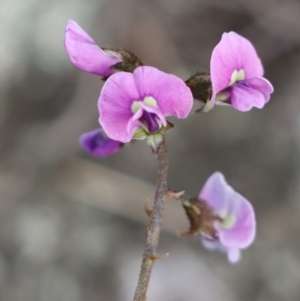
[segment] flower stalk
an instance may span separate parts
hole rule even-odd
[[[147,211],[149,213],[150,217],[149,225],[148,226],[145,246],[142,263],[137,286],[133,301],[145,301],[148,286],[151,274],[152,268],[156,259],[160,259],[166,256],[162,256],[156,255],[157,245],[158,247],[159,238],[161,230],[162,214],[166,197],[167,189],[168,160],[165,137],[159,147],[157,152],[158,168],[158,175],[157,184],[153,208],[151,212]]]

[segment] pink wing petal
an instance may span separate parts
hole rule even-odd
[[[143,125],[139,119],[143,114],[143,110],[141,107],[128,121],[126,129],[127,133],[134,133],[131,135],[133,135],[137,128]]]
[[[243,69],[245,73],[245,78],[260,77],[263,75],[263,68],[260,60],[252,44],[248,40],[234,32],[227,33],[224,33],[220,42],[216,46],[213,50],[210,65],[210,70],[212,83],[213,93],[212,101],[214,101],[216,94],[227,87],[231,81],[231,77],[234,71]]]
[[[66,50],[70,59],[75,66],[86,72],[96,74],[105,77],[109,76],[115,72],[110,68],[122,59],[116,56],[109,55],[98,46],[97,46],[92,38],[73,20],[69,20],[66,28],[64,41]]]
[[[261,108],[265,105],[266,102],[264,94],[259,91],[245,85],[239,83],[234,85],[231,89],[231,93],[230,100],[231,104],[236,110],[243,111],[243,112],[248,111],[254,107]]]
[[[193,103],[193,97],[191,91],[181,79],[173,75],[165,73],[153,67],[143,66],[144,67],[139,67],[134,71],[134,75],[136,82],[137,88],[142,99],[147,96],[151,96],[156,100],[159,107],[164,116],[168,116],[172,115],[181,118],[186,118],[190,111],[192,107]]]
[[[99,121],[105,132],[109,138],[126,143],[130,141],[134,133],[135,132],[127,132],[127,126],[133,114],[131,110],[131,106],[134,100],[140,100],[133,74],[125,72],[120,72],[114,74],[108,78],[103,87],[98,102],[98,107],[100,116]]]
[[[236,218],[234,225],[230,229],[219,228],[219,238],[221,242],[225,247],[230,248],[245,248],[249,246],[253,241],[255,237],[256,228],[256,224],[254,212],[252,205],[242,196],[238,192],[233,191],[232,195],[230,200],[232,209],[230,213]]]
[[[266,79],[262,77],[255,77],[242,81],[246,84],[252,89],[256,90],[263,94],[265,101],[265,103],[269,101],[270,97],[270,94],[273,93],[274,89],[271,83]]]

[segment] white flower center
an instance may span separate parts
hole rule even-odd
[[[218,104],[226,104],[224,103],[230,96],[230,92],[226,89],[229,87],[230,87],[236,83],[236,82],[241,81],[245,79],[245,73],[243,69],[239,69],[241,70],[234,70],[231,76],[231,80],[228,86],[228,87],[221,91],[216,95],[215,99]]]
[[[148,96],[144,98],[143,103],[149,106],[154,107],[158,107],[157,104],[156,100],[152,97],[150,96]]]
[[[226,229],[229,229],[235,224],[236,218],[233,214],[227,215],[227,212],[223,211],[222,210],[219,214],[219,215],[222,219],[221,226]]]
[[[156,100],[152,97],[150,96],[146,96],[143,100],[142,102],[146,105],[150,107],[158,107]],[[140,106],[140,102],[142,101],[134,101],[132,104],[131,109],[132,113],[136,113],[139,110]]]
[[[234,71],[231,76],[231,80],[229,84],[229,86],[235,85],[234,84],[238,81],[240,81],[245,79],[245,73],[243,69],[239,69],[241,70],[234,70]]]
[[[225,101],[230,97],[230,93],[227,91],[222,91],[217,94],[215,99],[218,104],[220,104],[220,103]]]

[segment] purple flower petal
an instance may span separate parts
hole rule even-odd
[[[160,108],[157,107],[153,107],[145,105],[144,103],[140,103],[141,108],[142,108],[149,113],[152,113],[157,116],[157,117],[161,122],[164,125],[162,126],[167,126],[167,119],[166,121],[164,114],[161,112]]]
[[[216,172],[207,180],[198,198],[207,202],[222,220],[222,222],[216,222],[214,226],[217,232],[217,239],[204,237],[202,240],[205,247],[211,249],[217,249],[221,251],[226,251],[230,262],[237,262],[240,257],[239,250],[248,247],[253,241],[255,237],[255,229],[256,225],[254,211],[252,205],[242,196],[231,188],[226,182],[224,177],[221,173]]]
[[[247,86],[242,83],[238,83],[231,87],[230,102],[233,108],[243,112],[248,111],[254,107],[261,108],[265,105],[266,101],[265,100],[264,94],[263,94],[259,91]]]
[[[219,228],[219,239],[226,247],[231,248],[245,248],[249,246],[253,241],[255,237],[255,218],[253,208],[251,204],[242,196],[233,190],[231,201],[231,205],[235,207],[233,212],[229,212],[235,219],[233,226],[227,229],[222,228],[222,224]]]
[[[103,87],[99,98],[98,105],[100,116],[99,121],[105,132],[110,138],[125,143],[129,142],[134,134],[135,127],[130,127],[129,131],[127,131],[127,125],[132,117],[133,115],[131,108],[133,101],[140,100],[140,96],[138,92],[133,74],[125,72],[118,72],[108,78]]]
[[[145,66],[137,68],[134,72],[134,75],[136,83],[141,99],[147,96],[151,96],[156,100],[159,107],[164,116],[175,116],[179,118],[186,118],[190,111],[192,107],[193,103],[193,98],[192,94],[190,90],[182,80],[174,75],[165,73],[153,67]]]
[[[104,131],[100,128],[89,132],[85,133],[80,136],[79,141],[82,147],[90,154],[96,157],[103,157],[111,155],[115,153],[120,150],[120,149],[123,145],[123,143],[116,141],[104,136]]]
[[[234,248],[232,249],[228,249],[227,252],[228,260],[232,263],[237,263],[241,258],[241,254],[240,250],[236,248],[236,249]]]
[[[140,126],[144,126],[143,125],[139,119],[142,117],[143,113],[143,109],[141,107],[128,121],[126,129],[127,133],[131,133],[130,137],[131,135],[131,138],[137,128]]]
[[[229,200],[231,196],[233,191],[231,187],[227,184],[224,177],[222,173],[218,172],[215,172],[214,174],[209,177],[201,191],[199,195],[199,199],[205,200],[214,210],[217,214],[225,210],[227,210],[228,206],[228,200]]]
[[[158,131],[160,127],[159,123],[158,122],[155,114],[151,113],[147,112],[149,111],[144,110],[142,117],[146,125],[146,126],[150,133],[154,133]]]
[[[210,69],[213,92],[212,101],[214,101],[216,94],[229,86],[233,72],[235,71],[244,70],[246,79],[254,77],[261,77],[263,74],[263,68],[260,60],[252,44],[246,39],[234,32],[230,32],[222,34],[222,38],[218,45],[213,49],[210,65]]]
[[[202,245],[207,249],[213,251],[218,251],[222,252],[227,253],[227,256],[230,263],[236,263],[240,260],[241,256],[241,253],[239,249],[237,248],[228,248],[223,245],[220,240],[216,239],[211,239],[204,237],[202,237],[201,242],[202,240]]]
[[[269,101],[270,97],[270,94],[273,93],[274,89],[271,83],[266,79],[262,77],[252,77],[254,78],[250,78],[243,81],[249,88],[256,90],[263,94],[265,102],[265,103]]]
[[[227,250],[220,242],[220,241],[216,239],[212,239],[202,236],[201,238],[202,244],[206,249],[211,250],[216,250],[226,252]]]
[[[111,67],[122,60],[120,57],[112,54],[108,54],[95,44],[94,40],[73,20],[69,20],[65,32],[65,39],[64,41],[66,50],[70,59],[75,66],[86,72],[96,74],[105,77],[109,76],[115,72],[111,68]]]

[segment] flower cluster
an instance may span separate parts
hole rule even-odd
[[[80,138],[80,143],[87,152],[96,157],[102,157],[110,155],[118,151],[124,144],[129,142],[133,139],[146,139],[149,145],[156,151],[166,132],[174,126],[166,118],[171,115],[181,119],[186,118],[191,111],[194,99],[202,101],[204,106],[199,110],[206,112],[213,108],[215,104],[222,104],[229,105],[239,111],[248,111],[254,107],[261,108],[269,101],[273,88],[270,82],[263,77],[263,67],[253,45],[246,39],[234,32],[224,33],[221,40],[213,50],[210,63],[210,73],[198,72],[185,81],[174,75],[168,74],[150,66],[144,66],[140,59],[131,52],[123,49],[100,48],[90,36],[74,21],[70,20],[67,25],[65,35],[65,47],[68,55],[73,64],[82,70],[100,76],[104,83],[98,100],[99,122],[100,128],[84,134]],[[255,235],[255,218],[253,208],[247,200],[229,186],[221,173],[216,172],[206,182],[198,198],[180,198],[190,222],[190,228],[181,234],[188,235],[202,234],[202,244],[209,249],[216,249],[227,253],[230,262],[237,262],[240,258],[240,250],[246,248],[253,242]]]
[[[142,62],[131,52],[121,49],[100,48],[88,34],[74,21],[70,20],[67,25],[65,35],[65,48],[72,63],[83,71],[101,76],[105,82],[98,101],[99,121],[101,127],[109,139],[123,143],[127,143],[134,139],[147,139],[148,143],[155,149],[159,143],[163,134],[173,126],[167,122],[166,117],[173,116],[180,118],[186,118],[191,110],[194,98],[204,101],[206,104],[203,110],[208,111],[216,104],[227,104],[240,111],[248,111],[253,107],[262,108],[269,99],[273,89],[269,81],[263,78],[263,68],[254,48],[250,42],[234,32],[224,33],[219,44],[214,48],[211,59],[210,75],[206,74],[196,74],[185,82],[174,75],[165,73],[153,67],[143,66]],[[94,131],[89,135],[85,135],[83,146],[86,150],[94,155],[113,154],[115,150],[108,152],[107,144],[99,143],[96,151],[86,146],[94,143],[95,139]],[[101,146],[105,147],[104,151],[98,151]],[[87,142],[89,138],[93,139],[91,143]]]
[[[78,67],[84,71],[102,76],[106,80],[99,97],[98,103],[99,115],[99,122],[101,127],[109,138],[124,143],[130,142],[133,138],[138,139],[146,139],[151,146],[156,149],[160,142],[163,134],[172,127],[167,121],[165,117],[174,116],[178,118],[186,118],[191,110],[193,103],[193,97],[191,91],[182,80],[174,75],[165,73],[153,67],[147,66],[143,66],[139,59],[129,52],[124,50],[112,50],[105,48],[101,48],[95,44],[94,40],[74,21],[69,21],[66,29],[65,40],[65,46],[70,59]],[[83,136],[85,143],[81,143],[86,150],[94,155],[107,153],[108,154],[114,153],[107,150],[107,144],[98,144],[97,148],[87,147],[94,142],[89,143],[88,138],[95,140],[94,131],[92,134]],[[101,146],[105,147],[105,151],[101,152],[98,150]]]

